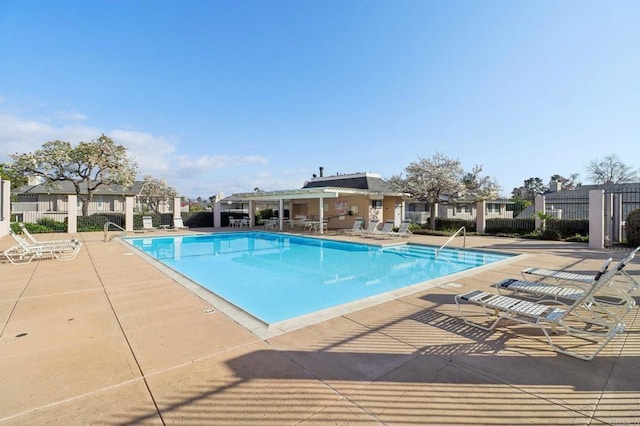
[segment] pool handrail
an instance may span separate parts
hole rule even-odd
[[[126,229],[123,228],[119,225],[113,222],[106,222],[104,225],[104,242],[109,242],[113,240],[113,238],[126,236]],[[108,236],[109,227],[110,225],[122,231],[120,234],[109,237]]]
[[[438,256],[440,250],[442,249],[457,236],[460,232],[461,231],[463,231],[463,247],[466,247],[466,230],[465,226],[463,226],[457,230],[445,243],[436,250],[435,255]]]

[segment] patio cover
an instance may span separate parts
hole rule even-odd
[[[346,195],[356,195],[380,197],[389,196],[405,197],[407,194],[395,192],[348,188],[326,186],[328,187],[318,187],[288,190],[266,191],[258,191],[246,193],[239,193],[233,194],[220,201],[249,202],[251,206],[253,201],[278,201],[279,205],[278,213],[280,230],[283,229],[284,200],[307,199],[317,199],[319,204],[319,220],[321,223],[324,219],[324,199],[329,198],[336,198]],[[250,222],[253,223],[253,209],[250,207]],[[322,227],[320,227],[320,233],[322,233]]]

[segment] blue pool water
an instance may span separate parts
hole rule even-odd
[[[505,259],[512,255],[460,249],[444,249],[435,257],[435,247],[405,244],[381,248],[367,245],[261,232],[240,232],[178,237],[162,237],[126,239],[130,244],[266,323],[274,323],[379,294],[447,275]]]

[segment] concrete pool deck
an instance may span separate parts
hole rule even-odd
[[[504,277],[517,276],[524,267],[541,266],[585,272],[597,269],[605,258],[622,259],[627,251],[591,250],[582,244],[467,236],[466,246],[525,254],[510,262],[474,272],[432,288],[263,339],[213,307],[119,242],[104,243],[102,233],[75,234],[85,245],[73,261],[41,260],[25,265],[0,264],[0,424],[437,424],[638,424],[640,417],[640,321],[637,306],[625,316],[626,332],[619,335],[590,363],[552,352],[540,332],[523,326],[502,327],[488,333],[462,323],[452,296],[468,289],[486,289]],[[446,237],[412,236],[410,242],[441,245]],[[627,270],[640,279],[640,259],[635,258]],[[0,250],[12,245],[11,237],[0,239]],[[165,231],[154,235],[176,235]],[[462,245],[457,238],[451,246]],[[61,238],[60,234],[41,238]]]

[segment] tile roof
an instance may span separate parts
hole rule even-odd
[[[16,188],[12,192],[17,195],[36,195],[49,194],[72,195],[76,194],[75,188],[72,182],[68,181],[60,181],[62,182],[57,182],[52,186],[48,186],[44,184],[32,185],[26,185]],[[122,195],[138,195],[141,189],[142,181],[135,181],[131,188],[125,188],[120,185],[102,185],[93,193],[97,195],[113,194]],[[86,190],[86,184],[82,183],[80,188]]]

